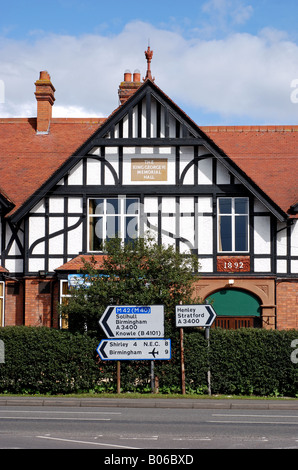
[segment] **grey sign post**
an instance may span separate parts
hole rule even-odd
[[[207,304],[199,304],[197,305],[177,305],[175,309],[176,319],[176,327],[180,327],[180,338],[181,360],[182,391],[182,394],[185,394],[185,374],[184,361],[183,332],[183,327],[205,327],[205,336],[207,340],[208,354],[208,366],[209,366],[209,333],[210,328],[216,317],[216,313],[212,306]],[[207,373],[208,391],[209,395],[211,395],[211,378],[210,367],[209,367]]]
[[[5,350],[4,343],[1,339],[0,342],[0,364],[4,364],[5,362]]]

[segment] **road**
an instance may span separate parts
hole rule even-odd
[[[141,399],[135,407],[116,406],[66,406],[53,404],[49,406],[11,405],[0,406],[0,449],[104,449],[115,452],[134,452],[144,449],[150,450],[163,449],[174,452],[178,450],[185,452],[196,449],[298,449],[298,407],[294,409],[262,409],[247,407],[227,408],[215,402],[216,407],[196,409],[183,406],[183,400],[180,407],[165,408],[143,407]]]

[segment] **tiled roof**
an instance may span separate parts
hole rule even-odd
[[[0,192],[16,205],[10,215],[22,206],[30,196],[36,192],[51,176],[106,120],[102,118],[88,119],[52,119],[49,134],[39,136],[36,132],[36,118],[28,119],[0,119],[0,157],[1,161],[0,184]],[[285,212],[289,211],[290,207],[297,203],[298,197],[297,185],[298,177],[298,126],[236,126],[220,127],[201,127],[202,131],[236,163],[259,187],[266,194]]]
[[[290,210],[291,206],[296,205],[298,198],[298,126],[236,126],[222,127],[200,127],[246,174],[250,178],[286,213]]]
[[[1,163],[0,182],[0,190],[16,205],[11,214],[21,206],[70,156],[78,147],[98,129],[105,119],[52,119],[49,134],[43,135],[36,134],[36,118],[28,119],[0,119],[0,159]]]
[[[77,271],[83,268],[84,266],[84,262],[90,263],[93,259],[95,261],[94,268],[99,269],[102,267],[105,255],[79,255],[63,265],[56,269],[56,271]]]

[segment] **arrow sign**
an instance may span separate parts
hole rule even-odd
[[[176,327],[210,327],[214,321],[216,317],[216,313],[211,305],[182,305],[176,306]]]
[[[153,306],[111,306],[107,307],[100,320],[99,323],[108,338],[124,338],[128,337],[133,338],[149,338],[154,337],[159,338],[163,338],[164,334],[164,305],[155,305]]]
[[[111,315],[114,311],[114,307],[111,307],[111,306],[107,308],[101,318],[99,323],[100,325],[103,329],[108,337],[113,337],[115,336],[113,332],[110,328],[109,324],[109,320]]]
[[[102,360],[114,360],[118,361],[123,360],[171,360],[171,339],[153,339],[147,339],[141,340],[137,339],[125,339],[117,340],[107,339],[100,342],[97,348],[97,352]]]

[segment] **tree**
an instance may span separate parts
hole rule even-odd
[[[98,271],[95,267],[95,260],[84,262],[84,268],[80,271],[84,276],[84,283],[78,288],[73,289],[68,304],[60,306],[60,314],[68,318],[69,330],[74,331],[86,331],[90,334],[94,334],[98,337],[102,336],[102,332],[99,326],[99,320],[108,305],[164,305],[165,311],[165,333],[167,337],[174,326],[175,306],[181,303],[188,304],[199,303],[199,299],[194,296],[194,281],[198,266],[197,258],[192,255],[184,255],[177,252],[172,246],[166,247],[155,242],[149,238],[140,238],[125,244],[118,238],[113,238],[105,243],[102,269]]]

